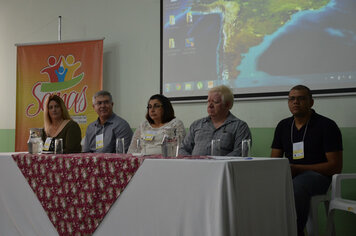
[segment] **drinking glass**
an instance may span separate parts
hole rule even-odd
[[[241,156],[244,157],[250,157],[251,153],[250,155],[251,141],[251,139],[244,139],[243,141],[242,139],[241,150]]]
[[[116,153],[119,154],[125,154],[125,139],[123,138],[117,138],[116,141]]]
[[[142,151],[141,144],[141,140],[142,139],[138,138],[136,140],[136,148],[135,153],[141,153]]]
[[[63,154],[63,139],[61,138],[59,139],[55,139],[55,143],[54,152],[56,154]]]
[[[211,140],[211,156],[220,156],[221,154],[220,139],[215,139]]]
[[[138,142],[139,142],[140,150],[138,152],[143,155],[146,155],[146,148],[147,144],[144,138],[142,138],[141,136],[140,141],[135,141]]]

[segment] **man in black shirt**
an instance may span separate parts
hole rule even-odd
[[[308,216],[310,201],[312,196],[326,193],[329,187],[332,175],[341,172],[342,168],[342,139],[340,130],[334,121],[318,114],[312,108],[314,102],[310,89],[302,85],[297,85],[290,90],[288,98],[288,106],[293,116],[280,121],[276,128],[272,145],[271,157],[287,157],[290,163],[293,180],[296,210],[297,212],[297,221],[298,235],[304,235],[304,228],[306,224]]]

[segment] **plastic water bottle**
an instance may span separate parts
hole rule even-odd
[[[30,131],[30,136],[27,143],[28,145],[28,152],[32,154],[41,154],[42,152],[43,147],[42,134],[43,130],[40,128],[31,128]]]

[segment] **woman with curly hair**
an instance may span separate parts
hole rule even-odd
[[[150,97],[147,105],[146,120],[144,120],[136,130],[133,137],[129,148],[128,153],[142,152],[142,146],[144,146],[144,154],[148,155],[153,154],[161,154],[161,146],[163,139],[166,135],[174,135],[180,142],[185,136],[185,129],[182,121],[176,118],[174,112],[172,105],[168,98],[159,94],[157,94]],[[140,140],[144,143],[141,143],[141,147],[137,147],[137,140]]]

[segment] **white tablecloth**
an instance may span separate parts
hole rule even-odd
[[[112,207],[94,234],[100,236],[114,235],[127,236],[229,236],[235,235],[244,236],[259,236],[263,235],[284,236],[291,236],[296,235],[296,218],[291,177],[288,161],[284,159],[255,158],[251,160],[240,159],[212,160],[176,160],[146,159],[122,194]],[[1,153],[0,158],[0,235],[22,235],[26,236],[37,235],[57,235],[56,231],[27,182],[11,157],[11,153]]]

